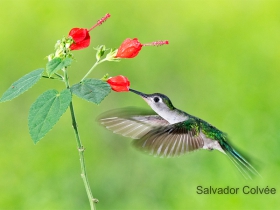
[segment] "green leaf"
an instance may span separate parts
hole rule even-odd
[[[4,93],[0,99],[0,102],[3,102],[11,100],[22,94],[22,93],[26,91],[30,88],[35,84],[37,83],[37,82],[41,77],[44,70],[43,68],[40,68],[29,73],[22,77],[11,85],[8,90]]]
[[[72,93],[83,99],[88,100],[86,101],[92,102],[96,104],[100,104],[103,99],[110,93],[111,89],[110,85],[106,82],[96,79],[86,79],[81,82],[72,86],[71,89]]]
[[[58,57],[56,58],[55,58],[48,62],[46,66],[46,71],[49,77],[50,77],[55,73],[63,68],[68,66],[71,65],[72,61],[72,59],[71,58],[67,58],[63,59]]]
[[[60,93],[56,90],[49,90],[40,95],[32,105],[29,111],[28,121],[29,131],[32,139],[34,143],[36,143],[47,134],[58,121],[62,115],[67,109],[72,99],[71,92],[68,88]]]

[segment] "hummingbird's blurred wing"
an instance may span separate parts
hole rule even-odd
[[[189,120],[166,126],[162,126],[154,129],[150,131],[140,139],[134,140],[133,144],[138,148],[144,151],[156,156],[167,157],[178,156],[188,152],[203,148],[204,142],[199,130],[197,131],[196,122],[191,119]]]
[[[108,129],[113,131],[115,133],[120,134],[124,136],[133,138],[134,139],[139,139],[152,130],[162,126],[166,126],[170,124],[165,120],[154,112],[150,111],[143,110],[138,108],[129,107],[127,108],[117,109],[109,111],[104,113],[98,117],[98,121],[104,126]]]

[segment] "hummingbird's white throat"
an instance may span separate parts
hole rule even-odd
[[[159,115],[166,120],[171,124],[172,124],[184,121],[189,119],[189,118],[184,112],[180,112],[178,109],[174,108],[175,109],[170,109],[164,102],[160,96],[154,95],[155,96],[143,98],[154,111]]]

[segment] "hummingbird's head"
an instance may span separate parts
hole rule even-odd
[[[131,89],[130,90],[130,91],[136,94],[141,96],[148,104],[154,111],[160,115],[163,113],[169,112],[170,110],[174,110],[175,108],[172,104],[170,99],[165,95],[160,93],[149,94],[145,94],[141,92]]]

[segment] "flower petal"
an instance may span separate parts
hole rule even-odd
[[[116,91],[117,92],[129,91],[130,82],[127,77],[125,77],[121,75],[118,76],[109,78],[107,81],[107,83],[111,86],[112,90]]]
[[[143,45],[139,42],[137,38],[132,39],[128,38],[127,38],[121,45],[119,48],[117,53],[115,57],[118,58],[133,58],[138,55],[138,54],[142,48]]]
[[[79,50],[88,47],[90,43],[90,36],[88,30],[83,28],[74,28],[70,30],[69,35],[74,41],[75,42],[71,44],[70,49],[73,50]]]

